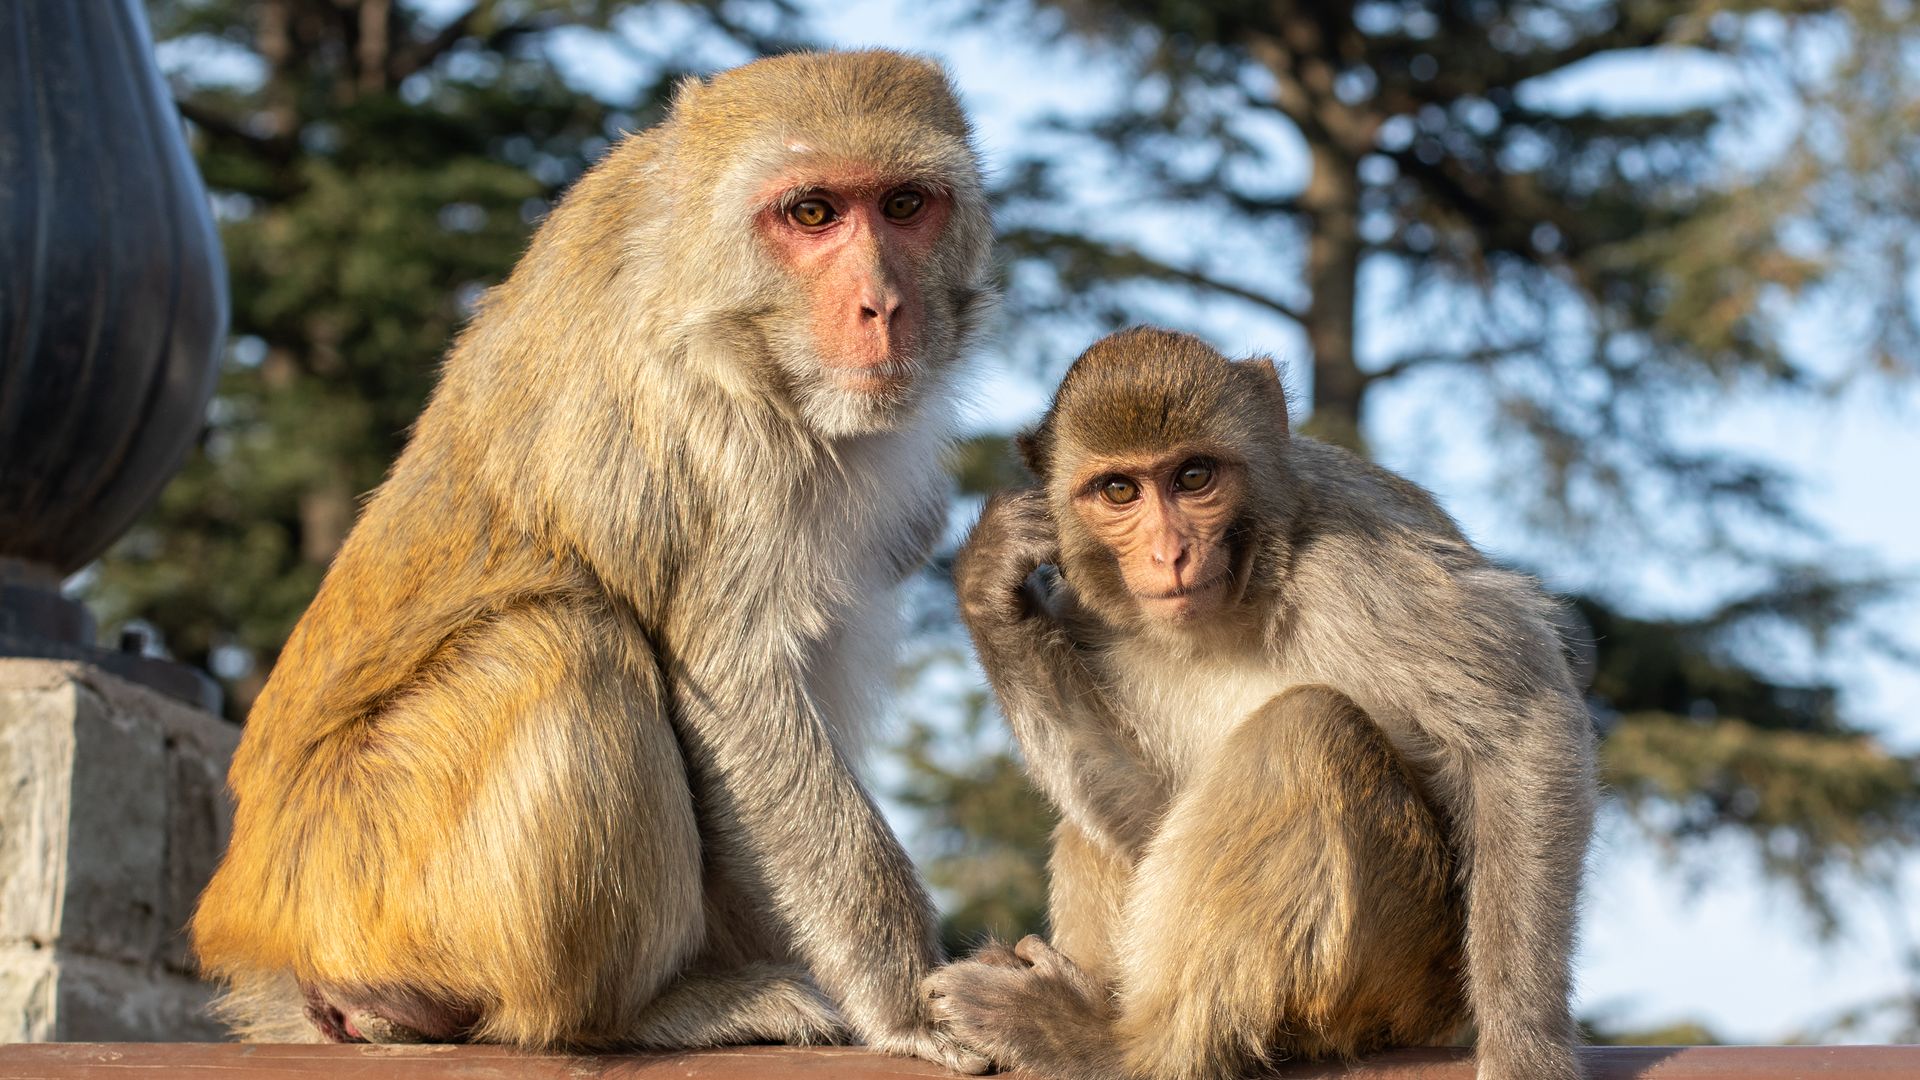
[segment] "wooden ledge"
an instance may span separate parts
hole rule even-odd
[[[955,1076],[933,1065],[846,1048],[747,1047],[673,1054],[581,1056],[530,1054],[494,1046],[297,1046],[214,1044],[69,1043],[0,1045],[0,1080],[130,1080],[134,1078],[341,1078],[347,1080],[776,1080],[785,1076],[810,1080],[922,1080]],[[1589,1080],[1856,1080],[1913,1080],[1920,1075],[1920,1046],[1791,1047],[1603,1047],[1584,1050]],[[1355,1080],[1474,1080],[1471,1059],[1464,1050],[1396,1051],[1357,1065],[1328,1064],[1297,1066],[1271,1075],[1284,1078],[1351,1078]]]

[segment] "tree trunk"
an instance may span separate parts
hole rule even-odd
[[[1337,148],[1324,144],[1312,145],[1312,175],[1302,198],[1311,226],[1307,257],[1306,281],[1311,292],[1305,327],[1313,357],[1312,410],[1305,427],[1315,436],[1358,451],[1363,449],[1359,423],[1365,382],[1355,356],[1355,308],[1362,243],[1359,233],[1359,180],[1355,161]]]
[[[1360,431],[1361,404],[1366,384],[1355,357],[1355,304],[1362,245],[1359,230],[1359,159],[1373,148],[1381,116],[1343,100],[1337,89],[1340,60],[1335,42],[1341,31],[1326,22],[1327,10],[1290,10],[1282,15],[1273,33],[1253,36],[1246,43],[1251,55],[1275,77],[1275,107],[1295,124],[1310,148],[1312,172],[1300,200],[1310,231],[1305,279],[1311,293],[1304,324],[1313,356],[1312,412],[1302,429],[1324,440],[1364,452]]]
[[[357,85],[361,95],[370,96],[386,91],[389,67],[392,20],[391,0],[363,0],[359,10],[357,52]]]

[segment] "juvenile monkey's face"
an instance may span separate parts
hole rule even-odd
[[[1224,610],[1239,594],[1230,530],[1245,498],[1245,466],[1195,447],[1145,458],[1113,457],[1091,459],[1075,472],[1073,502],[1075,513],[1088,532],[1112,554],[1126,588],[1147,618],[1172,624],[1192,624]]]
[[[932,367],[944,364],[951,350],[947,314],[928,302],[929,293],[940,296],[936,252],[953,212],[952,200],[939,185],[916,178],[888,177],[860,167],[852,166],[782,176],[772,183],[765,208],[756,216],[755,229],[779,266],[790,276],[804,309],[798,330],[807,347],[784,359],[813,412],[834,428],[859,428],[910,403]]]

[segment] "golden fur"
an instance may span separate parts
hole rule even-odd
[[[976,1070],[985,1064],[932,1034],[913,987],[939,958],[930,905],[912,867],[852,772],[888,661],[894,584],[924,558],[945,514],[938,454],[949,435],[952,374],[987,302],[990,228],[968,124],[938,67],[897,53],[785,55],[682,86],[664,123],[620,143],[574,187],[458,340],[408,447],[364,511],[253,710],[230,777],[238,805],[234,839],[192,922],[202,966],[234,987],[228,1008],[243,1034],[317,1036],[471,1038],[531,1045],[699,1045],[735,1041],[864,1041]],[[900,393],[846,394],[822,376],[826,344],[807,335],[810,293],[772,258],[751,224],[765,214],[770,176],[796,183],[849,168],[926,185],[951,203],[942,232],[918,271],[926,321]]]

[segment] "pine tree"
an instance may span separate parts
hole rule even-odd
[[[434,378],[436,363],[482,289],[504,278],[557,193],[620,134],[650,123],[679,64],[721,48],[741,57],[780,45],[794,20],[783,0],[674,6],[696,25],[659,42],[645,66],[659,77],[626,109],[612,108],[567,82],[555,42],[638,49],[620,23],[647,13],[611,0],[479,0],[432,19],[417,4],[387,0],[155,0],[150,9],[164,56],[185,57],[174,88],[220,217],[234,298],[231,344],[202,448],[154,508],[100,564],[89,595],[108,623],[135,617],[154,626],[171,654],[224,677],[231,716],[242,717],[354,518],[360,496],[375,487],[400,448]]]

